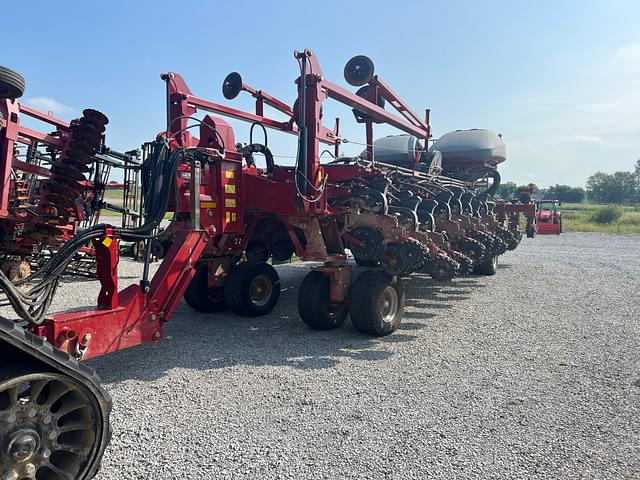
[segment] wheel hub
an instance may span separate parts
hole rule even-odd
[[[327,309],[327,313],[330,318],[335,318],[339,316],[343,309],[344,305],[345,304],[330,304]]]
[[[251,301],[254,305],[261,306],[267,304],[272,295],[273,289],[272,283],[268,276],[264,275],[257,275],[252,281],[250,285],[249,292]]]
[[[8,441],[6,450],[10,458],[15,462],[22,463],[32,458],[40,446],[41,441],[40,437],[36,431],[32,429],[21,429],[13,434]]]
[[[380,315],[382,319],[385,323],[389,323],[393,321],[393,319],[397,313],[399,308],[399,298],[397,290],[392,286],[387,286],[383,291],[380,298],[379,307]]]

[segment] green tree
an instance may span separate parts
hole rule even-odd
[[[636,197],[635,201],[636,203],[640,203],[640,159],[638,159],[635,165],[634,173],[636,180]]]
[[[504,199],[510,199],[513,195],[515,192],[517,187],[516,183],[512,182],[507,182],[505,183],[501,183],[498,190],[498,196]]]
[[[585,200],[586,196],[586,192],[584,188],[580,187],[574,187],[567,193],[567,197],[566,202],[575,203],[581,203]]]
[[[629,172],[616,172],[612,175],[601,172],[597,172],[588,179],[587,184],[587,193],[590,200],[599,203],[633,203],[637,198],[637,179],[635,173]]]
[[[601,203],[609,203],[609,193],[610,175],[603,172],[597,172],[590,176],[587,181],[587,188],[586,188],[588,197],[592,202]]]
[[[577,203],[581,203],[585,197],[585,189],[578,187],[572,187],[568,185],[562,185],[556,184],[556,185],[548,188],[544,195],[544,199],[552,200],[556,199],[562,202]]]

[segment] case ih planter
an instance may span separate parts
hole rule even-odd
[[[442,176],[442,153],[425,149],[432,134],[427,115],[422,119],[374,73],[373,64],[366,56],[353,57],[344,68],[346,81],[359,89],[355,94],[325,79],[316,56],[307,50],[294,53],[300,67],[296,101],[292,106],[244,83],[238,73],[229,74],[222,85],[225,98],[231,100],[243,90],[256,98],[255,112],[246,112],[193,95],[183,78],[176,73],[162,74],[167,93],[167,126],[154,141],[146,144],[141,182],[145,201],[144,222],[138,227],[94,225],[75,235],[28,280],[28,288],[18,288],[0,272],[0,284],[21,323],[0,320],[0,478],[85,479],[95,474],[109,437],[109,400],[91,371],[76,362],[138,345],[162,341],[163,328],[183,296],[190,306],[205,313],[227,308],[243,316],[265,315],[276,305],[280,290],[278,275],[267,259],[285,260],[295,254],[304,261],[317,261],[300,286],[300,318],[312,328],[327,330],[338,327],[349,315],[355,328],[369,335],[389,335],[399,327],[403,315],[404,294],[400,277],[422,270],[441,280],[472,271],[494,274],[497,256],[520,241],[509,213],[492,214],[491,190],[481,194],[477,180],[496,177],[493,171],[466,171],[456,179]],[[73,167],[91,154],[77,139],[90,138],[92,149],[107,117],[89,111],[76,128],[57,121],[60,137],[21,133],[13,118],[21,109],[11,97],[4,104],[3,158],[12,160],[13,143],[23,136],[51,143],[62,152],[54,166]],[[101,289],[94,309],[47,314],[61,274],[76,252],[89,241],[95,249]],[[348,105],[365,128],[365,153],[356,157],[339,156],[342,139],[338,120],[331,129],[322,124],[322,104],[329,100]],[[119,241],[146,243],[144,271],[140,283],[118,290]],[[406,164],[377,158],[373,129],[376,123],[386,123],[407,136]],[[298,151],[295,166],[277,166],[267,141],[267,130],[298,136]],[[236,118],[264,130],[264,142],[238,143],[232,128],[221,116]],[[152,278],[149,272],[152,245],[161,245],[163,260]],[[355,277],[346,252],[350,249],[359,264],[372,266]],[[156,231],[166,212],[175,212],[170,226],[158,236]],[[332,149],[335,159],[321,165],[322,144]],[[280,121],[265,115],[265,106],[279,111],[287,118]],[[254,154],[264,154],[267,168],[257,168]],[[393,114],[381,107],[387,102],[397,111]],[[55,196],[52,204],[71,209]],[[81,135],[67,140],[66,129]]]

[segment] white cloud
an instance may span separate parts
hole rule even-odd
[[[29,98],[24,102],[28,105],[44,112],[51,112],[57,115],[61,116],[70,115],[76,112],[72,107],[65,105],[50,97],[32,97],[34,98]]]
[[[509,159],[504,166],[505,178],[523,182],[529,178],[542,185],[560,183],[583,185],[588,176],[598,170],[612,172],[632,169],[640,151],[640,86],[638,80],[640,72],[640,43],[633,43],[611,51],[608,57],[585,62],[572,70],[556,72],[559,81],[543,90],[527,92],[514,104],[516,109],[512,115],[510,128],[505,128]],[[538,168],[538,176],[526,172],[531,164]]]
[[[574,143],[587,143],[602,144],[604,143],[604,139],[598,136],[594,135],[580,134],[572,135],[560,140],[561,142]]]
[[[636,63],[640,64],[640,43],[633,43],[619,48],[616,53],[616,58],[625,61],[638,62]]]
[[[632,43],[619,48],[616,52],[614,59],[614,66],[621,71],[629,73],[635,77],[640,71],[640,43]],[[635,81],[634,77],[633,81]]]

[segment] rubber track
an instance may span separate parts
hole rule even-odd
[[[0,349],[3,343],[7,343],[61,373],[69,376],[87,387],[95,397],[100,407],[102,415],[102,426],[106,427],[102,433],[101,444],[98,448],[97,455],[90,468],[81,479],[89,479],[95,476],[100,467],[100,461],[111,438],[111,427],[109,423],[109,418],[112,407],[112,401],[110,396],[100,385],[100,380],[95,371],[47,342],[43,338],[33,335],[12,321],[0,317]]]

